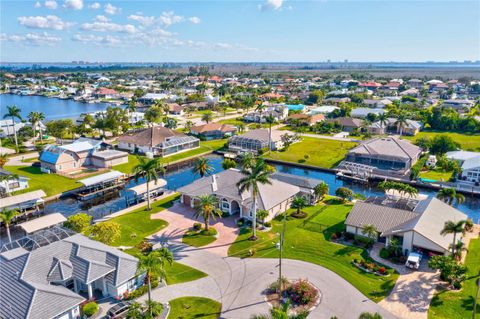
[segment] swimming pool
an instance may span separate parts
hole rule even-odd
[[[305,105],[301,104],[292,104],[288,105],[285,105],[288,107],[289,111],[303,111],[305,107]]]

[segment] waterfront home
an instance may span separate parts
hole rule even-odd
[[[124,150],[136,153],[151,154],[155,156],[166,156],[196,148],[198,148],[200,144],[200,140],[195,137],[186,135],[182,133],[160,126],[155,126],[147,128],[129,131],[118,138],[118,148]]]
[[[222,211],[231,215],[236,214],[244,218],[251,219],[253,216],[251,209],[253,204],[251,192],[246,192],[240,193],[237,184],[244,176],[238,169],[229,169],[210,176],[204,177],[178,189],[181,194],[181,203],[187,206],[194,208],[196,204],[198,196],[212,194],[218,198],[220,208]],[[260,184],[257,197],[257,210],[268,210],[268,216],[264,221],[268,221],[289,208],[293,197],[300,193],[300,187],[272,178],[270,184]]]
[[[323,182],[321,180],[317,179],[289,174],[280,172],[276,172],[272,174],[272,178],[289,184],[297,186],[300,190],[297,195],[303,197],[312,205],[316,203],[317,199],[314,190],[316,186]]]
[[[351,113],[351,117],[356,118],[363,118],[361,119],[367,118],[368,115],[371,114],[378,116],[378,115],[386,113],[384,112],[386,111],[382,109],[362,108],[354,108]]]
[[[4,169],[0,168],[0,198],[11,193],[17,191],[28,188],[29,187],[28,182],[29,178],[22,176],[14,177],[12,173]]]
[[[359,130],[362,126],[363,124],[363,120],[355,118],[347,117],[338,117],[340,118],[336,118],[327,120],[327,122],[331,123],[335,123],[342,127],[342,131],[347,132],[351,132]]]
[[[446,157],[449,159],[458,161],[461,167],[462,171],[460,175],[461,180],[470,182],[475,183],[480,183],[480,152],[462,151],[453,151],[446,153]]]
[[[288,106],[280,104],[278,105],[266,106],[263,110],[251,112],[246,114],[243,119],[247,122],[251,122],[262,123],[266,122],[266,117],[271,116],[277,121],[281,121],[285,120],[288,116]]]
[[[397,119],[393,118],[387,118],[385,122],[378,121],[371,124],[367,127],[367,131],[372,134],[377,135],[382,135],[390,133],[400,133],[399,126],[397,123]],[[419,132],[422,127],[422,124],[418,122],[413,120],[407,119],[405,123],[402,128],[402,135],[415,136]]]
[[[177,95],[161,93],[148,93],[143,96],[139,98],[138,97],[138,102],[142,103],[144,105],[151,105],[158,101],[174,102],[175,101],[179,98]]]
[[[339,109],[337,106],[329,105],[321,105],[323,106],[318,106],[311,109],[310,110],[308,113],[313,115],[316,114],[325,114],[323,115],[329,114]]]
[[[277,150],[283,148],[283,142],[281,136],[286,133],[276,130],[272,130],[271,137],[268,129],[256,129],[247,132],[243,134],[230,137],[228,141],[228,146],[231,151],[240,153],[247,152],[253,152],[255,153],[263,149],[269,149],[269,141],[271,150]]]
[[[373,168],[377,173],[401,175],[406,174],[419,158],[422,152],[421,148],[406,140],[405,140],[390,136],[388,137],[380,137],[361,142],[359,145],[351,149],[347,154],[345,160],[346,162],[364,165]]]
[[[212,122],[214,123],[209,123],[201,125],[190,127],[190,133],[199,137],[206,140],[219,139],[230,136],[234,135],[237,130],[237,128],[231,125],[218,123]]]
[[[292,114],[287,118],[287,122],[290,124],[297,122],[303,125],[311,126],[319,122],[321,122],[325,120],[325,116],[322,114]]]
[[[95,97],[102,99],[117,99],[121,97],[119,93],[116,90],[103,87],[101,87],[94,93]]]
[[[11,119],[2,119],[4,120],[0,120],[0,137],[3,138],[10,136],[12,136],[22,128],[27,125],[25,124],[27,123],[19,122],[15,122]]]
[[[143,284],[144,275],[136,276],[138,259],[117,249],[93,240],[64,228],[55,226],[32,233],[17,241],[3,246],[0,251],[0,264],[2,269],[0,276],[0,318],[29,318],[33,319],[68,318],[80,318],[80,306],[86,299],[110,297],[121,298]]]
[[[446,221],[452,221],[456,222],[467,219],[467,216],[453,207],[434,197],[415,199],[388,197],[370,197],[364,201],[356,201],[345,222],[346,232],[359,236],[365,236],[362,232],[365,225],[373,224],[379,233],[375,241],[384,242],[387,246],[393,238],[397,239],[402,248],[404,254],[418,249],[425,253],[442,254],[448,255],[453,239],[453,234],[440,235]],[[457,240],[462,240],[462,234],[457,232]]]
[[[332,103],[336,105],[338,105],[342,103],[347,103],[351,102],[351,99],[348,97],[329,97],[325,99],[324,98],[323,102],[328,103]]]

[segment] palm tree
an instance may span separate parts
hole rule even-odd
[[[253,217],[252,221],[253,233],[251,239],[256,241],[256,202],[259,191],[259,184],[271,184],[270,178],[272,173],[272,169],[260,158],[256,158],[253,164],[246,167],[242,167],[241,173],[244,175],[237,184],[240,194],[241,194],[247,191],[251,192],[252,198],[252,209]]]
[[[385,128],[387,124],[388,117],[386,113],[382,113],[378,115],[378,121],[380,122],[380,126],[383,128]]]
[[[137,156],[138,164],[133,168],[132,172],[134,175],[134,177],[136,184],[141,177],[145,177],[146,182],[147,194],[147,209],[151,210],[150,194],[150,190],[149,185],[150,181],[154,180],[156,185],[158,178],[158,171],[165,173],[165,169],[162,165],[159,158],[152,159],[148,159],[144,157]]]
[[[444,236],[448,234],[453,234],[452,253],[453,257],[455,255],[455,251],[456,237],[457,233],[461,233],[464,234],[465,230],[464,225],[465,227],[466,220],[462,220],[457,222],[451,221],[449,221],[445,222],[444,228],[441,230],[440,234]]]
[[[133,99],[129,101],[126,107],[126,110],[130,113],[132,113],[136,111],[137,107],[136,108],[136,103],[135,99],[131,98]]]
[[[251,319],[305,319],[308,317],[309,313],[308,311],[301,311],[300,313],[296,314],[289,314],[290,304],[291,303],[287,302],[281,305],[281,307],[275,307],[271,309],[269,314],[255,315],[250,318]]]
[[[138,302],[134,302],[129,306],[127,316],[128,319],[142,319],[143,317],[143,312],[142,305]]]
[[[449,246],[450,249],[456,253],[454,253],[454,257],[456,260],[460,260],[463,252],[468,252],[468,249],[466,248],[464,243],[460,240],[459,239],[455,245],[451,244]]]
[[[244,153],[240,158],[240,165],[242,169],[248,169],[254,166],[256,159],[253,153],[247,152],[249,153]]]
[[[0,175],[0,182],[5,182],[5,190],[8,196],[9,194],[10,196],[9,181],[15,180],[17,180],[19,179],[19,175],[17,174],[6,174],[4,175]]]
[[[210,163],[210,159],[202,157],[197,159],[192,170],[193,174],[195,175],[199,174],[201,178],[210,173],[213,171],[213,167]]]
[[[465,201],[465,197],[461,193],[457,193],[455,189],[453,188],[443,188],[437,193],[437,197],[450,205],[452,205],[455,200],[457,204],[461,204]]]
[[[207,111],[209,112],[206,112],[202,115],[201,120],[207,123],[207,124],[213,120],[213,113],[211,111]]]
[[[154,318],[159,317],[163,310],[163,305],[159,302],[152,300],[146,300],[145,303],[147,310],[148,308],[152,316],[152,318]],[[144,316],[143,318],[145,318]]]
[[[328,194],[329,190],[329,187],[327,183],[323,181],[314,187],[314,193],[317,199],[323,199],[326,194]]]
[[[367,236],[369,239],[374,240],[376,239],[378,235],[378,231],[374,225],[372,224],[366,224],[363,226],[362,233],[362,234]]]
[[[3,168],[8,161],[8,157],[7,154],[0,154],[0,168]]]
[[[5,223],[5,227],[6,229],[9,242],[13,241],[11,239],[10,229],[9,228],[11,223],[15,216],[19,215],[20,213],[21,212],[17,209],[15,209],[7,210],[5,207],[0,214],[0,221],[2,221]]]
[[[399,114],[395,123],[396,123],[397,127],[397,132],[398,130],[401,137],[403,133],[403,128],[407,125],[408,121],[406,113],[403,113],[403,112]]]
[[[377,313],[362,312],[364,313],[361,313],[358,319],[382,319],[382,317],[379,313],[375,312]]]
[[[162,248],[152,252],[145,256],[142,256],[139,261],[137,267],[137,275],[146,274],[147,283],[148,287],[148,299],[149,311],[151,317],[152,315],[151,300],[151,278],[155,276],[160,278],[160,282],[165,276],[165,269],[164,271],[165,262],[167,262],[171,265],[173,262],[173,256],[171,252],[166,248]]]
[[[188,119],[185,123],[184,127],[187,133],[191,131],[190,130],[193,126],[193,122],[189,120]]]
[[[36,131],[37,125],[38,125],[40,132],[40,141],[42,138],[42,133],[41,126],[39,125],[41,121],[45,119],[45,117],[43,113],[41,112],[31,112],[28,114],[28,118],[32,126],[34,132],[34,136],[36,136]]]
[[[227,170],[231,168],[235,168],[237,167],[237,163],[233,160],[228,158],[225,158],[222,163],[222,168],[225,170]]]
[[[7,112],[3,117],[4,119],[10,117],[12,121],[13,126],[14,136],[16,147],[16,152],[18,152],[18,144],[17,133],[15,127],[15,119],[17,118],[20,120],[22,120],[21,114],[21,110],[16,106],[14,105],[10,105],[12,106],[7,106]],[[7,123],[7,130],[9,130],[9,126]]]
[[[301,196],[297,196],[293,198],[291,205],[291,207],[297,209],[296,214],[299,215],[301,214],[301,210],[307,206],[307,202],[305,198]]]
[[[275,117],[270,114],[265,118],[266,123],[269,125],[269,141],[268,146],[270,152],[271,150],[271,138],[272,126],[276,121]]]
[[[209,223],[210,219],[216,220],[216,217],[221,217],[222,213],[220,209],[218,209],[218,199],[212,194],[202,195],[198,196],[199,201],[196,206],[196,211],[194,214],[195,218],[201,217],[204,219],[205,227],[205,231],[208,232],[209,230]]]

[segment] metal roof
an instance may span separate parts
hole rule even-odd
[[[88,178],[78,181],[86,186],[89,186],[109,181],[115,180],[119,178],[124,176],[124,174],[118,171],[113,170],[113,171]]]
[[[35,191],[34,191],[18,195],[16,195],[4,198],[0,201],[0,208],[14,207],[18,206],[23,203],[35,201],[38,202],[43,202],[43,201],[42,197],[46,197],[45,191],[41,190],[37,190]]]
[[[19,224],[18,226],[22,228],[27,234],[56,225],[66,221],[67,220],[62,214],[58,213],[52,213],[54,214],[49,214],[29,221]]]
[[[167,181],[163,179],[159,179],[156,181],[151,181],[148,183],[150,191],[163,187],[167,185]],[[147,192],[147,183],[143,183],[130,188],[128,189],[133,192],[138,195],[140,194],[143,194]]]

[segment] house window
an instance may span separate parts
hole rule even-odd
[[[230,204],[227,199],[223,198],[221,202],[222,211],[223,210],[229,210],[230,208]]]

